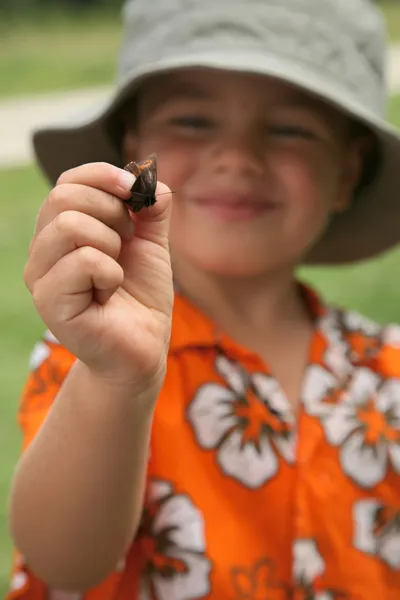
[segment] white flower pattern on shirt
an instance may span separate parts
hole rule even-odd
[[[42,340],[37,342],[34,347],[31,353],[30,358],[30,365],[29,363],[30,370],[34,371],[39,368],[42,363],[49,357],[51,352],[51,348],[50,344],[58,344],[58,342],[54,335],[48,330],[47,330],[44,335]]]
[[[359,550],[363,552],[377,557],[395,570],[400,571],[400,508],[394,508],[383,504],[379,501],[374,499],[360,500],[355,504],[353,513],[354,521],[354,537],[353,542],[355,547]]]
[[[141,553],[146,557],[147,562],[141,581],[140,600],[193,600],[203,598],[210,593],[210,579],[211,563],[206,555],[203,517],[190,498],[183,494],[175,494],[172,485],[167,481],[152,480],[149,487],[148,496],[138,537]]]
[[[29,577],[27,573],[27,565],[24,557],[18,552],[15,558],[15,566],[13,574],[11,578],[10,587],[10,592],[11,596],[22,594],[24,594],[28,591],[29,585]],[[83,600],[83,594],[79,592],[67,591],[59,589],[50,588],[47,592],[46,600]]]
[[[315,366],[310,370],[305,391],[305,404],[310,414],[321,417],[327,440],[333,445],[340,448],[340,460],[343,471],[359,485],[366,488],[373,487],[383,480],[388,471],[389,465],[400,475],[400,380],[392,378],[384,380],[368,368],[356,368],[345,390],[335,389],[335,378],[322,367]]]
[[[250,488],[259,488],[272,478],[279,470],[279,455],[289,463],[294,462],[294,445],[293,420],[289,406],[275,379],[262,373],[246,374],[240,366],[223,356],[219,356],[216,361],[216,368],[226,384],[207,383],[200,387],[188,409],[188,418],[195,432],[197,441],[202,448],[209,450],[217,449],[217,461],[223,472]]]
[[[304,600],[336,600],[343,599],[347,597],[345,593],[327,587],[324,580],[325,568],[325,563],[319,551],[315,540],[311,539],[299,539],[294,542],[293,549],[293,574],[297,593],[296,598]]]
[[[11,578],[10,585],[10,592],[13,593],[18,592],[22,592],[26,590],[29,584],[29,580],[28,576],[26,572],[26,565],[25,560],[21,553],[17,552],[14,561],[15,565],[13,574]]]
[[[301,395],[302,402],[305,410],[312,417],[324,418],[333,412],[339,400],[340,395],[342,391],[337,379],[331,371],[317,364],[312,364],[308,366],[304,379]]]
[[[352,362],[364,357],[359,351],[355,352],[346,336],[355,332],[371,337],[370,349],[379,348],[382,340],[400,348],[400,328],[390,327],[383,329],[353,313],[340,312],[328,309],[318,325],[327,343],[322,365],[310,365],[307,369],[303,391],[304,408],[308,414],[319,419],[331,444],[337,448],[343,470],[362,487],[371,487],[382,480],[390,467],[400,473],[399,438],[399,380],[384,381],[363,365],[355,367]],[[294,420],[287,402],[275,380],[267,375],[259,373],[250,375],[225,357],[218,357],[216,367],[225,384],[207,383],[199,389],[189,408],[188,415],[198,442],[205,450],[215,450],[216,459],[222,471],[251,489],[259,488],[276,474],[282,456],[290,465],[294,460]],[[149,502],[146,508],[140,543],[148,562],[141,581],[140,600],[182,600],[206,597],[211,592],[210,583],[211,563],[207,556],[202,516],[188,496],[174,493],[173,485],[165,481],[152,481],[150,488]],[[398,510],[383,505],[377,500],[362,500],[354,506],[354,546],[360,551],[375,557],[396,570],[400,570],[400,515]],[[350,597],[325,585],[325,562],[314,539],[301,539],[294,543],[294,573],[296,584],[296,598],[307,600],[333,600]],[[257,592],[263,600],[269,565],[267,561],[262,561],[253,568],[240,573],[241,592],[254,600]],[[33,368],[38,368],[47,358],[47,348],[58,341],[48,333],[33,357]],[[26,585],[26,578],[17,572],[13,580],[13,587],[17,590]],[[117,569],[122,570],[126,564],[122,560]]]
[[[340,326],[341,316],[341,312],[330,307],[323,316],[319,319],[318,327],[325,339],[327,346],[324,356],[324,361],[327,369],[336,379],[340,380],[346,377],[351,369],[351,365],[349,359],[350,348],[346,340],[343,335],[343,332]]]
[[[343,381],[351,374],[355,364],[364,363],[374,357],[382,346],[384,340],[386,344],[385,336],[389,335],[393,328],[387,328],[387,334],[383,335],[383,329],[376,323],[355,312],[341,310],[329,307],[321,318],[319,324],[319,328],[328,343],[324,358],[325,366],[338,380]]]

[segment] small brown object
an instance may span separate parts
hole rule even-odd
[[[130,210],[135,213],[140,211],[144,207],[149,207],[155,204],[156,200],[155,194],[157,183],[157,159],[156,154],[152,153],[147,159],[139,163],[132,161],[123,168],[132,173],[137,178],[131,189],[132,197],[124,201]]]

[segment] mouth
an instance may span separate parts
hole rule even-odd
[[[222,195],[214,194],[204,195],[196,198],[195,203],[200,207],[216,218],[223,220],[234,221],[242,221],[254,219],[261,216],[279,209],[279,204],[274,201],[266,199],[256,194],[241,194],[234,193]]]

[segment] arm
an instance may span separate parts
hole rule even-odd
[[[135,216],[135,223],[120,199],[128,198],[133,181],[126,181],[127,173],[108,164],[93,164],[70,170],[61,177],[40,210],[24,276],[40,316],[62,346],[77,360],[59,390],[53,392],[54,402],[42,425],[20,461],[13,481],[10,509],[11,528],[16,544],[34,573],[49,587],[80,591],[99,583],[112,572],[132,541],[140,519],[152,417],[156,400],[164,380],[172,316],[173,288],[168,242],[170,199],[167,194],[152,207]]]
[[[135,535],[141,513],[152,415],[158,390],[149,390],[145,397],[135,397],[135,390],[111,387],[94,377],[82,363],[77,362],[64,383],[40,431],[22,458],[15,475],[11,497],[11,527],[16,544],[38,576],[51,587],[79,591],[95,585],[107,577],[127,550]]]

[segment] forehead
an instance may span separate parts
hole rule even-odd
[[[255,74],[213,69],[197,68],[179,70],[157,76],[151,79],[143,88],[142,92],[148,102],[157,104],[176,99],[224,101],[234,100],[263,106],[291,106],[313,110],[332,117],[342,115],[333,107],[299,87],[273,77]]]

